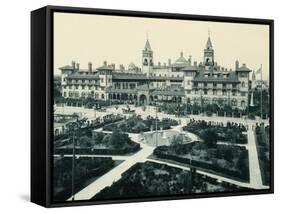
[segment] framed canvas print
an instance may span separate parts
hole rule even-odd
[[[47,207],[163,200],[273,193],[273,20],[145,12],[49,6],[31,12],[31,137],[31,201]]]

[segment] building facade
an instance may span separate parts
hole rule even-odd
[[[180,56],[173,64],[169,58],[168,63],[155,63],[152,49],[149,40],[146,41],[144,49],[142,51],[142,66],[140,68],[131,63],[126,70],[122,64],[117,69],[115,64],[109,64],[105,61],[101,67],[93,69],[91,63],[88,64],[88,69],[80,69],[78,64],[74,62],[70,65],[65,66],[60,68],[61,72],[61,78],[62,96],[66,98],[82,98],[91,97],[100,100],[117,100],[134,102],[139,105],[148,104],[155,102],[169,102],[174,101],[193,104],[204,105],[210,104],[227,105],[241,109],[245,109],[249,103],[250,82],[249,75],[251,71],[245,64],[240,65],[236,60],[234,69],[228,69],[218,65],[215,59],[215,52],[210,37],[208,37],[205,49],[204,49],[202,62],[198,63],[193,61],[190,55],[187,60],[181,51]]]

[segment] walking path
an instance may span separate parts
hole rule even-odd
[[[247,135],[248,137],[248,147],[249,161],[250,179],[250,183],[258,189],[263,187],[262,182],[261,170],[260,169],[258,156],[257,151],[256,142],[253,130],[252,129],[248,129]]]
[[[83,157],[81,158],[86,157],[109,157],[113,159],[114,160],[125,160],[131,156],[112,155],[101,155],[85,154],[76,154],[75,157],[78,158]],[[71,154],[66,154],[62,156],[65,157],[71,157],[72,159],[73,155]],[[54,157],[61,157],[61,155],[57,154],[55,154]]]

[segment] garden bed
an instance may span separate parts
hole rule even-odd
[[[109,155],[122,155],[134,153],[140,150],[140,145],[136,143],[129,138],[128,134],[122,133],[116,130],[111,134],[107,134],[100,132],[94,132],[91,137],[85,136],[80,137],[76,140],[75,151],[76,154],[88,154]],[[73,153],[73,144],[70,140],[69,143],[63,146],[54,148],[54,154],[64,155]]]
[[[247,135],[242,133],[248,130],[246,128],[243,124],[232,123],[228,122],[226,126],[224,124],[220,123],[215,124],[215,125],[211,122],[207,122],[203,120],[194,121],[196,120],[191,120],[189,124],[182,129],[185,131],[187,131],[195,134],[202,138],[205,132],[209,130],[211,130],[215,132],[217,136],[217,141],[225,142],[235,144],[247,144]]]
[[[270,183],[270,150],[269,131],[270,131],[269,126],[264,127],[263,125],[259,126],[255,129],[255,134],[257,146],[258,156],[259,162],[262,178],[263,185],[269,185]]]
[[[112,158],[105,158],[97,157],[93,158],[89,157],[81,157],[75,160],[74,181],[74,193],[77,193],[99,177],[101,176],[122,162],[118,161],[113,161]],[[53,197],[54,201],[65,201],[71,197],[72,191],[72,158],[61,157],[54,159],[53,178]]]
[[[156,130],[156,119],[152,117],[148,116],[146,120],[143,119],[139,116],[133,116],[125,120],[115,123],[110,124],[103,127],[103,130],[108,131],[112,131],[116,129],[117,129],[123,132],[132,133],[138,133],[145,132],[153,130]],[[169,119],[167,118],[160,121],[159,119],[157,122],[157,129],[159,130],[161,129],[166,130],[171,128],[171,126],[175,126],[179,123],[175,120]]]
[[[164,164],[154,163],[149,161],[144,163],[138,163],[133,166],[124,173],[122,174],[122,178],[109,187],[105,188],[91,199],[93,200],[112,199],[152,197],[164,196],[179,195],[184,195],[194,193],[202,193],[238,191],[246,190],[246,188],[242,188],[228,183],[222,182],[220,183],[215,179],[205,176],[199,174],[194,171],[187,171],[169,166]]]
[[[195,167],[201,170],[228,177],[243,181],[249,181],[249,166],[248,151],[243,147],[231,145],[217,145],[213,147],[209,147],[203,142],[195,142],[188,144],[165,146],[161,146],[155,149],[153,154],[157,158],[161,159],[168,160]]]

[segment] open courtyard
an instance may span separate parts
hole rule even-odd
[[[162,112],[158,112],[156,106],[138,106],[121,104],[121,105],[108,106],[101,110],[92,109],[80,107],[56,107],[56,113],[69,115],[74,114],[78,114],[80,118],[86,118],[84,124],[90,134],[87,140],[88,150],[81,150],[75,154],[75,159],[86,158],[109,158],[113,161],[119,160],[120,164],[113,164],[102,174],[91,182],[81,186],[68,200],[85,200],[94,198],[104,194],[105,190],[109,192],[112,185],[115,192],[117,187],[121,185],[124,179],[124,174],[129,173],[137,164],[144,163],[146,164],[155,163],[154,167],[159,168],[167,167],[177,169],[182,173],[191,171],[200,177],[197,182],[204,182],[205,187],[192,190],[189,187],[185,186],[186,193],[193,191],[197,193],[208,192],[208,188],[212,188],[213,184],[214,191],[229,191],[235,189],[265,189],[270,188],[263,181],[263,171],[260,166],[259,156],[255,134],[255,130],[258,124],[262,124],[266,127],[269,123],[268,120],[253,120],[242,118],[236,118],[199,115],[193,115],[183,116],[173,115]],[[93,138],[99,133],[110,142],[114,145],[115,139],[110,139],[116,129],[121,129],[120,136],[127,136],[130,145],[135,144],[140,148],[128,153],[111,153],[105,150],[97,150],[98,143]],[[213,142],[209,139],[204,137],[203,131],[207,129],[207,127],[211,128],[212,132],[206,134],[219,133],[226,131],[236,136],[235,141],[233,136],[226,135],[216,135],[217,139]],[[114,118],[122,116],[121,120],[110,122],[106,126],[98,127],[89,124],[98,120],[101,121],[109,116]],[[54,153],[54,157],[73,157],[71,152]],[[206,123],[203,127],[194,125],[196,121],[203,121]],[[71,139],[67,140],[64,146],[72,148]],[[162,123],[168,119],[172,122],[169,125]],[[212,185],[205,180],[212,179]],[[111,146],[105,139],[105,145]],[[130,111],[123,111],[129,107]],[[239,176],[241,171],[244,176]],[[142,187],[147,189],[147,184]],[[243,141],[239,142],[240,136]],[[153,122],[146,122],[151,119]],[[190,185],[188,182],[184,185]],[[162,156],[165,152],[166,156]],[[201,163],[205,161],[205,165]],[[226,170],[226,168],[234,170]]]

